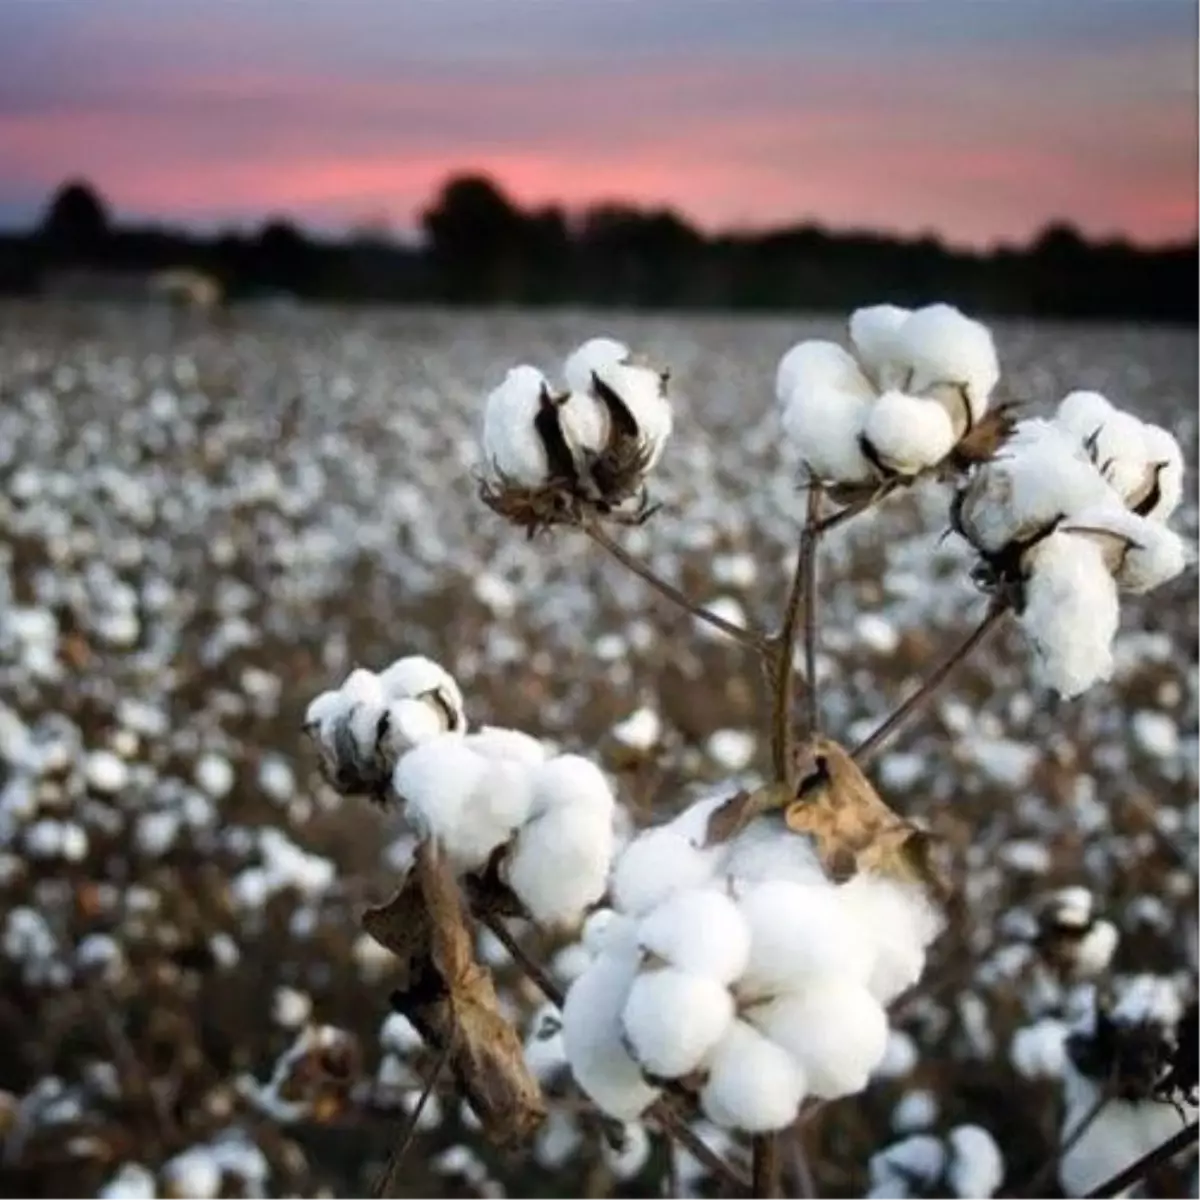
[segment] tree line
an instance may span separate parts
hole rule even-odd
[[[838,232],[807,223],[754,233],[705,234],[672,209],[605,203],[572,215],[557,206],[523,209],[487,176],[466,173],[447,180],[421,217],[423,244],[404,246],[377,229],[362,229],[340,238],[316,235],[288,221],[271,220],[254,233],[201,234],[174,228],[114,224],[101,194],[85,181],[68,182],[53,195],[38,226],[26,234],[0,235],[0,293],[33,292],[63,271],[146,272],[187,266],[213,275],[230,299],[278,295],[332,302],[446,303],[460,305],[576,305],[637,308],[842,310],[883,296],[902,305],[944,298],[978,313],[1064,317],[1197,322],[1197,241],[1147,248],[1121,240],[1090,241],[1067,223],[1052,224],[1026,246],[977,251],[949,247],[933,236],[907,238],[872,232]]]

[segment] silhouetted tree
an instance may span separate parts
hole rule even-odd
[[[40,231],[43,244],[53,260],[60,263],[83,261],[95,258],[103,251],[109,232],[109,220],[105,204],[97,191],[87,181],[73,180],[62,185],[53,196],[45,211]]]

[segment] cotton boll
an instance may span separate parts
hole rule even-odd
[[[615,805],[610,785],[602,772],[588,759],[575,755],[560,755],[537,767],[534,772],[535,810],[541,810],[564,805],[610,815]]]
[[[638,929],[639,944],[675,967],[729,985],[743,973],[750,958],[750,927],[737,904],[725,893],[714,888],[691,888],[674,893],[644,919]]]
[[[630,361],[597,368],[595,373],[598,379],[618,397],[636,421],[641,441],[647,455],[647,470],[656,464],[673,427],[673,414],[665,393],[665,381],[663,375],[653,367]]]
[[[944,917],[929,901],[919,885],[898,881],[868,872],[861,872],[838,889],[842,901],[862,935],[867,936],[871,949],[871,964],[867,981],[868,990],[882,1004],[887,1004],[919,979],[925,964],[925,950],[944,927]]]
[[[1143,435],[1143,443],[1149,466],[1154,473],[1154,482],[1157,492],[1156,498],[1152,493],[1146,499],[1151,502],[1138,510],[1148,519],[1161,522],[1167,520],[1177,508],[1182,498],[1184,466],[1182,451],[1178,441],[1170,432],[1156,425],[1146,425]]]
[[[519,484],[535,488],[545,483],[550,472],[546,448],[534,424],[541,408],[543,395],[550,390],[544,375],[534,367],[523,365],[508,370],[503,382],[489,394],[486,401],[483,428],[483,452],[488,465]]]
[[[471,749],[489,759],[508,759],[534,766],[545,762],[547,755],[544,747],[537,739],[521,731],[498,727],[484,726],[466,736],[465,741]]]
[[[325,731],[350,710],[351,703],[340,689],[323,691],[308,704],[303,722],[305,730],[318,733],[323,739],[326,735]]]
[[[941,403],[895,391],[882,394],[867,412],[862,435],[878,460],[890,471],[902,476],[912,476],[942,461],[953,449],[957,439],[950,415]]]
[[[941,384],[961,386],[968,402],[972,421],[978,421],[986,411],[989,398],[999,379],[999,364],[991,333],[983,324],[967,317],[951,305],[935,304],[914,311],[898,331],[901,354],[912,371],[906,390],[920,394]]]
[[[391,700],[423,698],[437,712],[444,708],[445,727],[452,730],[465,729],[464,700],[457,681],[437,663],[425,657],[413,655],[402,658],[394,662],[379,675],[380,684],[387,698]]]
[[[351,672],[342,685],[341,690],[342,694],[351,705],[364,704],[382,708],[386,697],[381,677],[366,668],[356,668]]]
[[[1065,1061],[1065,1041],[1068,1030],[1064,1023],[1054,1018],[1044,1018],[1034,1023],[1020,1028],[1014,1033],[1009,1053],[1010,1060],[1015,1070],[1022,1076],[1029,1079],[1057,1079],[1063,1072]]]
[[[620,1148],[615,1148],[606,1141],[602,1141],[601,1152],[604,1161],[617,1180],[628,1181],[640,1174],[649,1160],[652,1146],[649,1134],[644,1124],[638,1123],[627,1123],[621,1131],[622,1141]]]
[[[910,310],[889,304],[880,304],[854,310],[849,321],[849,333],[856,352],[880,391],[904,386],[909,367],[903,360],[900,337],[900,331],[910,317]]]
[[[1116,410],[1112,404],[1100,393],[1088,390],[1077,390],[1068,394],[1060,403],[1053,419],[1054,423],[1081,444],[1087,441],[1103,427]]]
[[[1103,507],[1082,510],[1060,526],[1061,531],[1094,540],[1103,553],[1107,565],[1122,590],[1137,593],[1147,592],[1180,574],[1188,564],[1188,549],[1182,538],[1164,525],[1148,520],[1114,504]]]
[[[629,359],[630,351],[625,344],[607,337],[597,337],[588,340],[571,353],[565,361],[562,375],[571,392],[586,393],[591,390],[593,372],[601,371]]]
[[[626,941],[635,937],[633,920],[609,908],[601,908],[592,912],[584,922],[580,936],[583,946],[593,955],[600,954],[611,941]]]
[[[572,391],[559,407],[559,422],[569,447],[579,455],[596,455],[604,450],[609,441],[610,420],[608,412],[604,405],[591,394],[580,391]]]
[[[1004,1159],[991,1134],[979,1125],[959,1125],[949,1133],[950,1162],[947,1173],[948,1179],[957,1196],[969,1200],[993,1197],[1000,1186],[1004,1176]]]
[[[946,1158],[945,1148],[940,1140],[932,1135],[923,1134],[910,1137],[891,1145],[871,1157],[868,1166],[870,1187],[868,1197],[890,1198],[909,1196],[913,1187],[920,1191],[933,1188],[943,1174]]]
[[[859,446],[859,437],[874,391],[852,357],[839,346],[831,342],[811,341],[798,344],[783,357],[777,371],[777,396],[781,405],[783,430],[787,440],[815,477],[825,481],[860,482],[872,479],[875,473]]]
[[[634,980],[623,1012],[622,1025],[627,1044],[635,1059],[648,1074],[663,1078],[677,1078],[695,1071],[727,1032],[734,1017],[733,999],[726,987],[714,980],[668,967],[644,971]]]
[[[622,1014],[641,960],[631,927],[621,936],[613,938],[585,972],[571,986],[564,1002],[562,1035],[572,1074],[583,1091],[606,1113],[620,1120],[634,1120],[658,1098],[659,1091],[648,1084],[622,1044]]]
[[[1025,606],[1019,620],[1036,653],[1038,679],[1068,699],[1077,696],[1099,681],[1110,679],[1113,669],[1112,643],[1119,621],[1117,586],[1105,563],[1102,549],[1093,540],[1066,533],[1054,533],[1037,544],[1026,556]]]
[[[885,1010],[860,982],[829,976],[746,1011],[747,1018],[765,1035],[789,1052],[802,1067],[811,1093],[830,1100],[864,1090],[874,1068],[882,1061],[887,1046],[888,1028]]]
[[[585,908],[603,896],[612,858],[613,840],[611,812],[579,805],[562,804],[547,808],[520,829],[502,869],[504,878],[537,923],[548,926],[575,924],[582,916]]]
[[[402,699],[392,701],[377,720],[376,729],[378,736],[376,747],[378,755],[385,767],[392,767],[401,755],[419,743],[441,735],[444,731],[443,720],[431,705],[421,700]]]
[[[703,1111],[716,1125],[752,1133],[760,1133],[785,1128],[795,1119],[806,1085],[802,1070],[788,1053],[745,1021],[736,1018],[710,1058],[710,1075],[701,1095]]]
[[[641,915],[652,909],[677,890],[700,886],[710,879],[719,857],[719,853],[701,849],[671,824],[647,830],[636,837],[625,849],[616,863],[612,881],[612,895],[617,908],[626,914]]]
[[[750,953],[746,968],[737,985],[742,997],[769,996],[785,988],[797,987],[833,972],[865,982],[871,969],[870,941],[841,900],[840,890],[828,884],[816,885],[777,880],[751,886],[740,898],[740,908],[750,930]]]
[[[792,835],[777,817],[767,816],[754,820],[728,843],[722,870],[736,885],[782,880],[805,884],[825,884],[826,877],[810,839]]]

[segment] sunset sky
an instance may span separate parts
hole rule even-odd
[[[417,228],[419,211],[450,171],[486,169],[521,203],[582,203],[608,197],[672,205],[707,228],[819,220],[827,225],[935,232],[958,244],[1024,239],[1052,218],[1068,218],[1093,234],[1123,233],[1145,242],[1192,236],[1196,230],[1195,0],[0,0],[0,227],[29,225],[57,183],[80,174],[98,185],[120,217],[245,224],[275,213],[334,230],[382,213],[399,233]]]

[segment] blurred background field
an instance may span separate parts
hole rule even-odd
[[[434,656],[461,681],[472,721],[513,725],[600,759],[639,820],[677,809],[694,788],[748,778],[765,765],[757,680],[742,651],[682,618],[573,531],[527,542],[479,502],[473,473],[483,394],[515,360],[555,367],[586,336],[611,333],[671,367],[677,429],[651,487],[663,511],[619,539],[725,616],[775,623],[803,514],[770,401],[775,362],[798,338],[844,335],[840,318],[235,305],[214,315],[151,305],[13,301],[0,307],[0,1191],[33,1195],[94,1194],[140,1164],[163,1194],[198,1194],[188,1148],[207,1147],[222,1195],[352,1195],[368,1190],[430,1063],[387,1019],[390,962],[355,926],[363,903],[386,896],[407,846],[388,815],[330,792],[298,727],[306,702],[358,664],[379,668],[406,651]],[[1014,1033],[1048,1011],[1046,975],[1028,944],[1039,899],[1056,886],[1083,885],[1121,932],[1117,971],[1196,971],[1197,609],[1193,574],[1124,609],[1116,679],[1067,704],[1032,689],[1028,650],[1012,629],[979,655],[878,762],[874,778],[898,810],[922,816],[952,844],[960,907],[919,991],[896,1014],[895,1054],[866,1095],[825,1106],[802,1131],[821,1195],[862,1195],[867,1157],[896,1136],[975,1121],[997,1137],[1013,1187],[1052,1152],[1059,1118],[1058,1083],[1024,1076],[1012,1055]],[[865,733],[982,612],[962,542],[947,533],[947,493],[931,485],[835,532],[821,557],[821,693],[829,731],[848,742]],[[1177,432],[1195,471],[1197,347],[1194,331],[1127,324],[1081,326],[1013,320],[995,324],[1005,395],[1043,414],[1070,388],[1089,387]],[[558,1121],[525,1158],[488,1150],[448,1091],[427,1116],[402,1182],[407,1195],[643,1194],[658,1160],[629,1175],[586,1122]],[[310,1019],[352,1035],[315,1105],[289,1121],[256,1090]],[[538,1005],[489,938],[481,950],[497,967],[524,1032]],[[1198,518],[1192,486],[1178,522],[1194,542]],[[688,1187],[712,1190],[693,1163]]]

